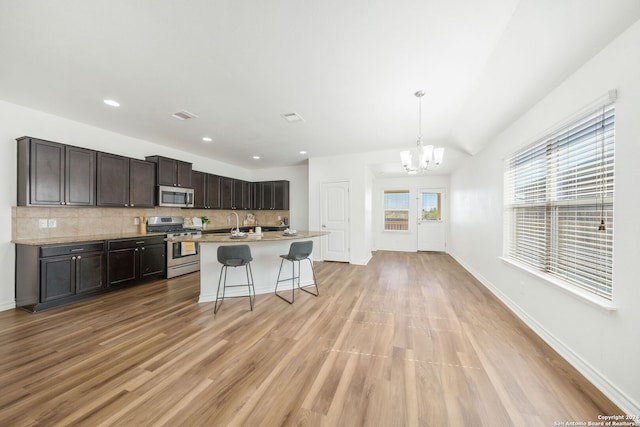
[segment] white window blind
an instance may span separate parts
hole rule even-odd
[[[585,114],[568,125],[513,154],[505,160],[504,182],[505,208],[504,217],[505,233],[504,256],[606,299],[612,300],[613,249],[614,227],[613,220],[615,124],[615,107],[612,103]]]

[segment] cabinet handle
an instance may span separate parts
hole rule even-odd
[[[77,259],[80,260],[81,258],[81,256],[77,256]]]
[[[142,247],[141,250],[145,250],[145,247]]]
[[[137,241],[136,244],[143,244],[146,242],[142,241]]]
[[[76,260],[76,257],[74,256],[70,259],[72,260]]]
[[[128,207],[128,204],[126,203],[123,205],[126,207]]]
[[[133,250],[137,252],[138,250],[138,248],[135,248],[137,249]]]
[[[84,251],[84,248],[75,248],[70,250],[72,251],[70,252],[77,252]]]

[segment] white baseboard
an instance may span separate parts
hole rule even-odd
[[[12,302],[0,302],[0,311],[4,311],[16,308],[15,301],[10,301]]]
[[[498,288],[462,260],[452,252],[448,252],[450,255],[501,301],[543,340],[566,360],[570,364],[615,404],[628,415],[635,415],[640,414],[640,405],[632,400],[621,390],[620,390],[598,371],[540,324],[536,319],[532,317]]]

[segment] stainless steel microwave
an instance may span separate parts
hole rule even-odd
[[[194,190],[190,188],[163,186],[158,186],[157,201],[158,201],[157,205],[165,207],[194,207]]]

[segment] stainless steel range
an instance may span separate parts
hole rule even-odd
[[[167,241],[167,279],[200,270],[200,261],[199,244],[191,242],[177,242]],[[147,224],[147,232],[161,232],[166,233],[168,239],[184,236],[201,236],[201,231],[194,229],[189,229],[184,227],[184,217],[170,216],[166,217],[149,217]]]

